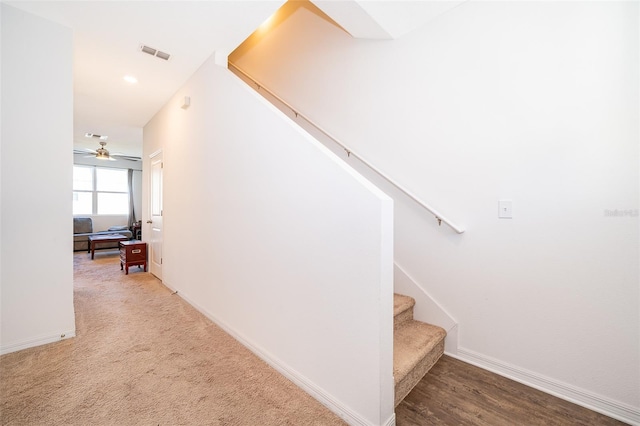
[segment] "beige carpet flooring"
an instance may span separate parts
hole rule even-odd
[[[93,262],[85,252],[74,254],[75,286],[76,338],[4,355],[0,359],[0,421],[2,425],[333,425],[344,424],[340,419],[241,345],[150,275],[133,266],[127,276],[120,270],[117,252],[100,251]]]

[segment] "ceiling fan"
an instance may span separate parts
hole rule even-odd
[[[108,142],[102,141],[98,142],[101,146],[96,151],[90,150],[87,151],[94,153],[96,155],[91,155],[87,156],[87,158],[94,157],[101,160],[117,161],[116,158],[113,158],[105,147],[107,143]]]
[[[74,154],[86,154],[88,151],[92,155],[86,155],[85,158],[94,158],[102,160],[115,161],[122,159],[132,161],[141,161],[141,158],[118,153],[110,153],[105,147],[107,143],[106,141],[99,141],[100,147],[96,150],[86,148],[82,151],[74,150]]]

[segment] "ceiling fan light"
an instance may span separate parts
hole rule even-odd
[[[105,148],[104,147],[106,144],[106,142],[100,142],[101,148],[97,149],[96,152],[96,158],[98,159],[105,160],[109,160],[110,158],[109,151]]]
[[[102,141],[99,142],[100,145],[100,149],[99,147],[95,152],[95,158],[100,160],[104,160],[117,161],[116,159],[111,157],[109,152],[105,147],[107,143],[108,142]]]

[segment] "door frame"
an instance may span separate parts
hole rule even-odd
[[[148,206],[149,218],[147,219],[149,242],[148,240],[149,252],[149,270],[153,275],[162,280],[163,249],[164,237],[163,239],[164,219],[163,211],[164,193],[164,184],[163,167],[164,163],[163,150],[160,149],[149,155],[149,196],[147,200]],[[153,210],[153,195],[154,191],[153,182],[153,165],[160,161],[161,167],[160,196],[161,237],[159,244],[160,248],[160,263],[154,263],[153,261],[155,253],[154,246],[155,243],[153,229]]]

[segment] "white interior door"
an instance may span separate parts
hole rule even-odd
[[[149,237],[148,241],[149,251],[149,269],[151,273],[162,280],[162,255],[163,233],[163,159],[162,152],[160,151],[151,155],[150,192],[149,206],[150,218],[146,221],[149,225]]]

